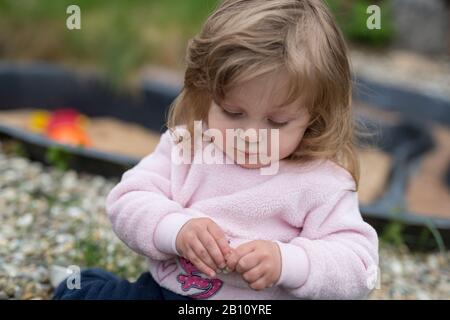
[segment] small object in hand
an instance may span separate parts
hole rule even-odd
[[[230,272],[231,270],[227,267],[226,267],[221,271],[225,274],[231,273]]]

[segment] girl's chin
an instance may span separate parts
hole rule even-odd
[[[266,161],[261,162],[261,159],[259,159],[259,156],[253,157],[249,156],[249,155],[237,150],[231,149],[232,150],[227,150],[226,154],[227,154],[229,158],[233,159],[234,163],[239,166],[243,168],[252,169],[258,169],[269,165],[273,161],[272,160],[267,163],[266,162]],[[269,159],[264,158],[267,160]]]
[[[258,169],[264,167],[264,165],[260,164],[247,164],[235,163],[238,165],[243,168],[250,169]]]
[[[238,166],[249,169],[257,169],[270,165],[270,161],[269,163],[261,163],[259,158],[255,162],[252,157],[252,159],[253,161],[251,161],[249,156],[247,155],[246,154],[245,158],[238,159],[237,158],[235,162]]]

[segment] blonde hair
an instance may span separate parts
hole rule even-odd
[[[213,99],[222,100],[232,86],[264,74],[284,68],[289,76],[289,93],[285,103],[290,103],[302,96],[311,115],[311,120],[298,147],[287,159],[292,161],[303,162],[320,158],[330,159],[348,170],[358,186],[359,178],[359,162],[355,151],[354,124],[351,109],[352,82],[347,50],[343,37],[327,7],[320,0],[224,0],[208,18],[199,34],[189,41],[186,57],[186,68],[183,90],[170,106],[167,125],[170,130],[183,123],[192,134],[194,120],[206,121],[210,105]]]

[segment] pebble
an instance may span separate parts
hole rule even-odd
[[[17,219],[17,223],[16,221],[17,226],[22,227],[27,227],[32,224],[33,220],[33,215],[29,213]]]

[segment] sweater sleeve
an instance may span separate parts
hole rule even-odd
[[[296,297],[307,299],[357,299],[366,298],[374,286],[378,269],[378,240],[376,232],[371,226],[363,221],[359,210],[357,191],[345,190],[339,192],[325,203],[312,210],[306,217],[302,230],[299,235],[288,243],[276,241],[279,245],[282,259],[282,270],[280,278],[276,283]]]
[[[171,200],[171,160],[172,144],[169,129],[162,136],[153,153],[145,157],[134,167],[124,173],[121,180],[109,193],[106,200],[106,210],[112,224],[113,229],[117,236],[131,249],[138,253],[157,260],[165,260],[177,253],[172,243],[181,226],[192,217],[183,212],[183,208],[178,202]],[[155,237],[159,223],[166,217],[165,226],[170,221],[170,228],[164,228],[171,234],[165,234],[160,236],[159,246],[156,245]]]

